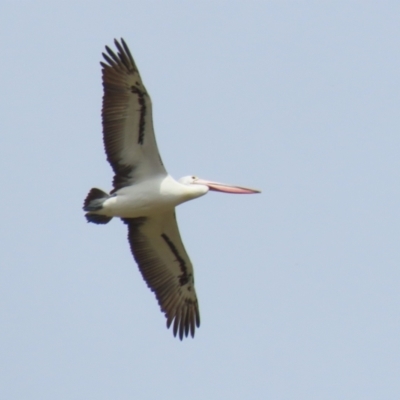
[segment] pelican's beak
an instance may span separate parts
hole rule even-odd
[[[237,186],[230,185],[216,182],[204,180],[199,178],[194,181],[195,184],[199,184],[203,185],[208,186],[210,190],[215,191],[234,194],[250,194],[261,193],[261,191],[253,189]]]

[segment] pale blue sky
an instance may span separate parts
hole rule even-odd
[[[285,400],[400,399],[400,132],[400,3],[360,1],[241,1],[169,2],[132,0],[88,2],[3,1],[0,7],[0,180],[2,188],[0,235],[0,398],[9,400],[166,399],[182,400],[261,399]],[[102,149],[100,112],[102,91],[99,61],[105,45],[112,45],[114,37],[123,37],[130,47],[153,100],[156,133],[163,160],[170,173],[177,178],[189,174],[263,189],[262,196],[232,196],[213,193],[178,208],[178,219],[184,242],[194,264],[202,322],[194,340],[173,339],[153,295],[144,284],[130,253],[124,225],[116,220],[106,226],[87,225],[80,206],[92,185],[110,190],[112,174]]]

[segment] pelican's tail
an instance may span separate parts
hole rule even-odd
[[[84,202],[83,210],[88,212],[85,215],[88,222],[99,224],[105,224],[109,222],[112,218],[105,215],[93,213],[100,210],[103,208],[103,204],[110,196],[102,190],[96,188],[92,188],[89,192]]]

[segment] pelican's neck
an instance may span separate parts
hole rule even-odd
[[[190,184],[189,185],[185,184],[180,184],[183,188],[186,199],[185,201],[191,200],[202,196],[206,194],[209,190],[209,189],[206,185]]]
[[[183,184],[177,181],[170,176],[168,176],[162,181],[161,188],[161,192],[165,195],[174,197],[176,200],[176,205],[180,204],[187,201],[200,197],[206,194],[210,190],[206,185],[188,184]]]

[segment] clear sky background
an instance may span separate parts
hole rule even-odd
[[[3,1],[0,7],[0,180],[2,188],[0,234],[0,398],[5,400],[170,399],[178,400],[263,399],[283,400],[400,399],[400,119],[400,3],[396,1],[197,1],[132,1]],[[162,158],[168,170],[176,179],[187,174],[262,189],[262,195],[236,196],[213,193],[178,207],[178,219],[184,243],[194,263],[202,323],[194,339],[178,340],[168,331],[153,294],[146,287],[130,253],[124,224],[117,220],[104,227],[85,223],[81,206],[90,187],[111,188],[112,173],[103,152],[100,113],[102,92],[100,62],[104,46],[120,36],[128,42],[153,101],[155,129]]]

